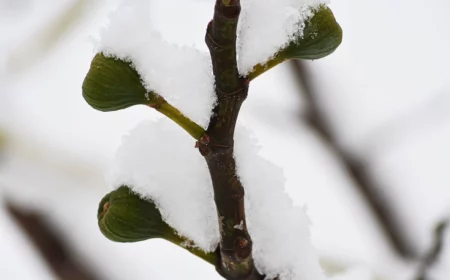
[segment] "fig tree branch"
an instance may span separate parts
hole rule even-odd
[[[218,213],[220,233],[221,237],[219,247],[221,260],[217,271],[227,279],[263,279],[255,269],[252,256],[252,241],[247,229],[244,202],[244,188],[236,173],[236,165],[234,157],[234,132],[240,108],[247,96],[248,90],[248,81],[239,75],[236,54],[236,31],[241,8],[240,1],[232,0],[216,0],[213,20],[208,25],[205,40],[210,52],[215,80],[215,92],[217,99],[217,103],[214,109],[205,135],[198,143],[199,150],[206,160],[210,173],[214,191],[214,197]]]

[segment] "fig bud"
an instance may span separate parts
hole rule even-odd
[[[194,242],[183,237],[177,234],[174,229],[164,222],[159,210],[151,200],[141,198],[138,194],[134,193],[128,186],[122,186],[119,188],[109,193],[101,200],[97,214],[99,227],[104,236],[113,241],[118,242],[136,242],[154,238],[162,238],[185,249],[191,253],[216,266],[219,264],[219,250],[217,249],[213,252],[206,252],[196,247]]]
[[[137,194],[131,191],[132,190],[124,185],[119,188],[109,193],[101,200],[98,211],[98,222],[101,232],[109,239],[118,242],[135,242],[153,238],[164,238],[170,240],[175,238],[179,238],[175,232],[168,224],[164,222],[158,209],[154,203],[150,200],[143,199]]]
[[[154,92],[149,92],[144,86],[141,78],[139,74],[133,66],[131,62],[112,57],[108,57],[99,52],[93,59],[89,70],[82,85],[82,94],[87,103],[95,109],[102,111],[113,111],[127,108],[128,107],[141,104],[146,105],[153,105],[157,96]]]
[[[302,36],[299,36],[284,48],[280,51],[278,55],[282,56],[283,60],[290,59],[318,59],[326,56],[335,51],[342,41],[342,30],[340,26],[337,22],[331,10],[327,6],[322,6],[316,11],[314,11],[313,17],[305,23],[305,25]]]

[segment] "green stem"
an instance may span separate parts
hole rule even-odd
[[[176,108],[167,102],[163,97],[159,96],[155,96],[152,102],[149,106],[154,109],[166,116],[176,123],[192,136],[194,139],[198,140],[204,135],[205,131],[203,128],[185,116]]]
[[[219,261],[220,257],[219,255],[219,251],[217,250],[213,252],[206,252],[198,248],[193,247],[194,243],[190,240],[183,237],[176,235],[178,236],[172,236],[168,239],[167,240],[180,247],[184,249],[202,259],[211,264],[217,268],[219,265]]]
[[[285,60],[283,57],[279,56],[275,56],[275,57],[267,61],[266,63],[262,64],[257,64],[247,76],[247,77],[250,81],[254,79],[260,75],[264,73],[272,68],[285,61]]]

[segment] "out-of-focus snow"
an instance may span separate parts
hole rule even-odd
[[[157,122],[144,122],[126,137],[117,154],[117,165],[113,174],[113,186],[128,185],[143,196],[152,199],[159,207],[165,220],[181,234],[193,239],[198,246],[205,250],[215,249],[219,237],[217,215],[213,200],[212,187],[207,166],[200,154],[193,146],[192,140],[179,128],[171,124],[169,120],[164,119]],[[246,129],[238,128],[236,137],[235,152],[238,174],[246,190],[246,212],[249,231],[254,242],[254,260],[259,271],[269,277],[280,276],[282,280],[301,279],[325,279],[318,262],[318,257],[310,241],[308,220],[301,207],[294,207],[291,198],[284,191],[285,179],[281,169],[258,155],[258,149],[255,145],[256,141]]]
[[[365,268],[354,268],[345,272],[330,278],[330,280],[373,280],[375,279],[372,272],[369,269]]]
[[[305,23],[313,14],[313,10],[320,5],[328,3],[330,0],[241,0],[242,12],[239,20],[238,33],[238,62],[239,70],[242,75],[248,74],[255,65],[265,62],[284,46],[291,42],[297,36],[302,36]]]
[[[209,54],[201,52],[191,47],[182,47],[166,42],[155,28],[150,15],[150,1],[134,0],[125,2],[111,15],[109,26],[102,31],[98,50],[108,55],[131,61],[140,74],[147,89],[161,95],[191,119],[206,128],[215,101],[214,88],[214,81]]]

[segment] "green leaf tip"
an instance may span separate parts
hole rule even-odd
[[[305,27],[303,31],[303,35],[298,37],[290,43],[287,47],[280,51],[280,55],[285,59],[317,59],[322,58],[334,52],[341,43],[343,34],[340,26],[337,22],[331,10],[327,6],[322,6],[316,11],[311,19],[305,23]]]
[[[163,238],[171,240],[177,236],[174,230],[164,222],[158,209],[152,201],[143,199],[137,194],[131,191],[132,190],[124,185],[119,188],[109,193],[101,200],[97,214],[99,227],[102,233],[109,239],[116,242],[134,242],[141,241],[153,238]]]
[[[93,59],[89,70],[82,85],[82,94],[87,103],[95,109],[102,111],[113,111],[127,108],[131,106],[142,104],[143,105],[151,105],[155,103],[155,99],[158,97],[155,93],[147,91],[143,84],[140,76],[133,66],[131,62],[125,61],[117,58],[106,56],[102,53],[98,53]]]

